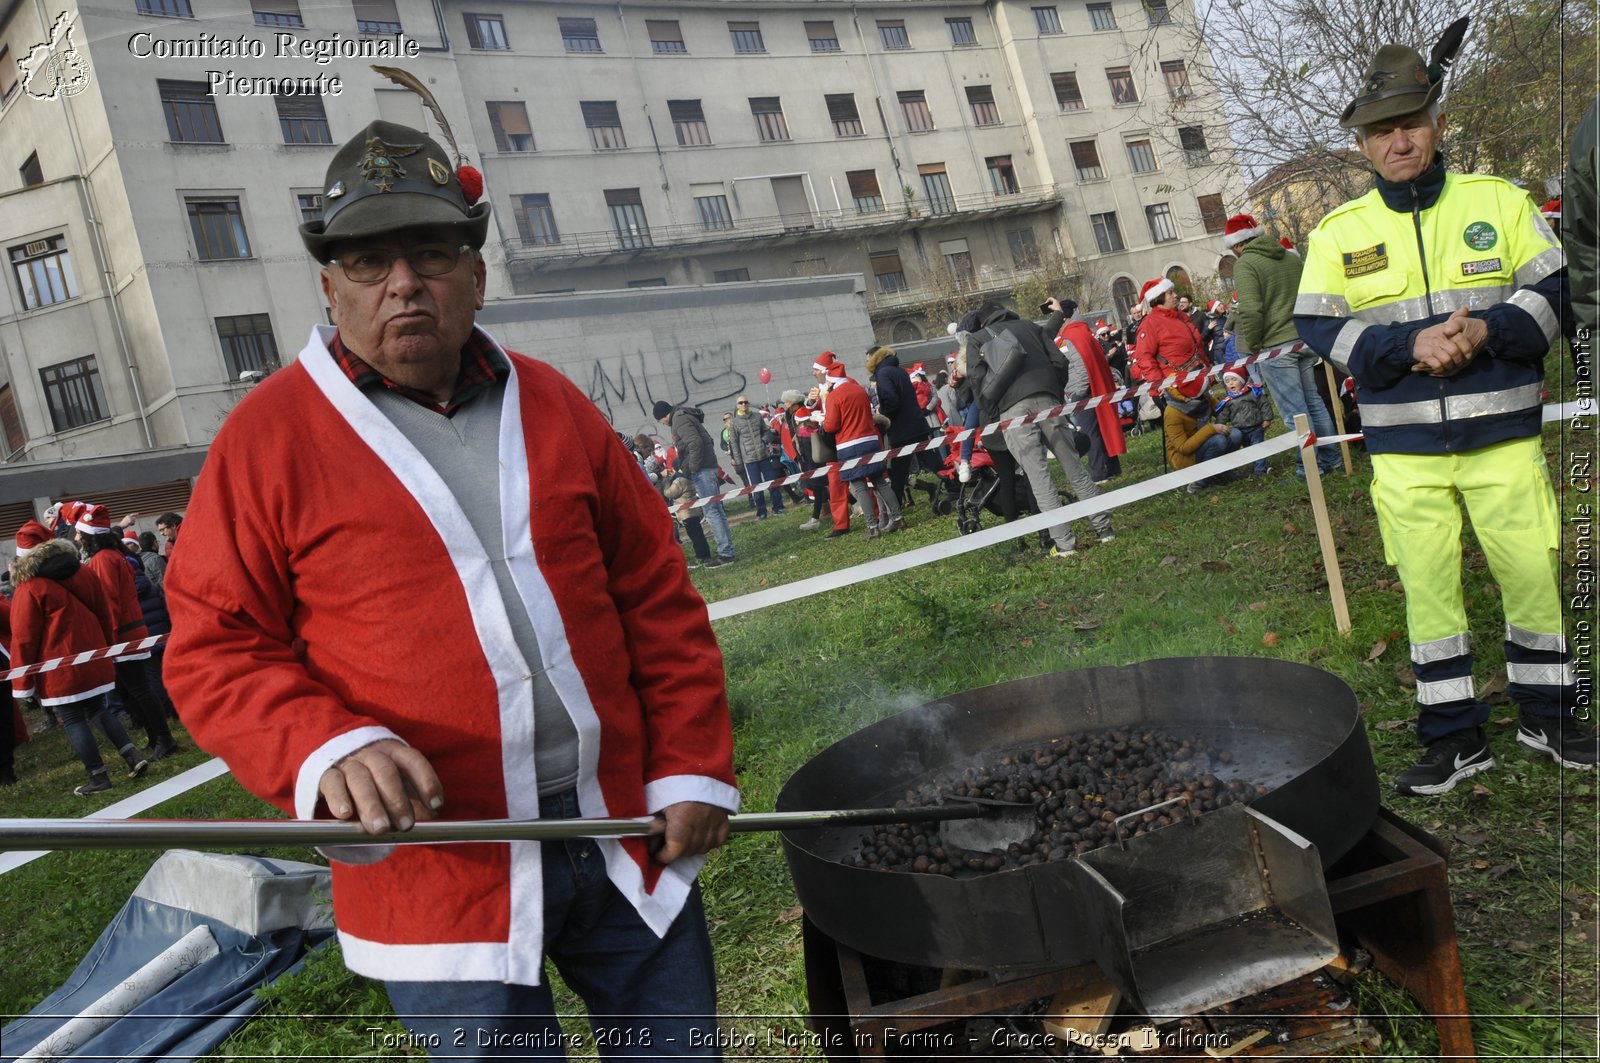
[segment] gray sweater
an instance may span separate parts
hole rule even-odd
[[[504,545],[498,474],[498,440],[505,386],[503,382],[474,398],[448,418],[383,387],[364,392],[384,415],[402,432],[451,489],[487,554],[516,644],[525,658],[529,678],[533,685],[535,764],[540,796],[558,793],[575,785],[578,775],[578,743],[576,730],[546,674],[533,624],[512,579]],[[418,691],[418,697],[450,697],[450,691]],[[404,558],[380,559],[378,563],[404,564]],[[473,633],[465,630],[460,636],[471,639]]]

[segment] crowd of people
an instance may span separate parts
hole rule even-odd
[[[113,526],[107,507],[77,500],[51,506],[40,521],[28,521],[16,534],[17,554],[8,564],[0,604],[0,654],[9,662],[37,663],[92,649],[169,633],[171,626],[164,593],[164,574],[182,517],[169,511],[158,519],[158,529],[168,544],[168,556],[161,555],[153,533],[136,531],[132,514]],[[0,699],[7,717],[0,723],[0,785],[16,784],[15,747],[27,736],[21,704],[37,702],[50,729],[60,728],[89,777],[73,791],[82,797],[110,790],[113,783],[92,731],[97,728],[124,761],[129,779],[142,776],[152,761],[181,752],[167,722],[177,715],[162,678],[165,645],[13,679],[10,697]],[[134,724],[146,734],[146,747],[139,749],[126,730]]]

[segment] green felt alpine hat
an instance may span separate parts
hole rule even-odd
[[[1389,44],[1381,47],[1367,68],[1362,92],[1344,109],[1339,124],[1345,128],[1358,128],[1422,111],[1438,99],[1443,83],[1442,70],[1437,78],[1430,76],[1429,64],[1417,50],[1403,45]]]
[[[470,204],[451,158],[440,144],[421,131],[394,123],[375,120],[343,145],[329,164],[324,184],[324,210],[322,218],[302,224],[299,229],[304,246],[317,261],[327,261],[327,248],[338,241],[376,236],[410,228],[447,227],[459,233],[463,242],[477,249],[485,242],[490,209],[488,201]]]

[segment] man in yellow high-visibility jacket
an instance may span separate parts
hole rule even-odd
[[[1460,493],[1503,599],[1508,690],[1521,709],[1518,741],[1569,768],[1594,769],[1597,739],[1574,715],[1577,691],[1558,582],[1559,515],[1540,438],[1544,357],[1560,332],[1567,271],[1563,250],[1527,193],[1496,177],[1447,173],[1438,147],[1445,121],[1438,104],[1444,70],[1407,46],[1385,45],[1370,63],[1364,88],[1340,119],[1376,171],[1376,189],[1331,211],[1311,234],[1295,310],[1296,327],[1303,341],[1355,377],[1373,470],[1372,492],[1388,560],[1398,568],[1403,584],[1424,756],[1395,782],[1402,794],[1440,794],[1494,763],[1483,727],[1490,710],[1475,694],[1467,619],[1462,600]]]

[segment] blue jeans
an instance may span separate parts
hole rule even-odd
[[[1317,390],[1314,374],[1319,360],[1317,355],[1307,350],[1293,354],[1282,355],[1258,363],[1270,394],[1286,428],[1293,432],[1295,415],[1307,413],[1311,432],[1319,438],[1329,438],[1337,432],[1332,418]],[[1327,473],[1341,465],[1337,445],[1328,444],[1317,446],[1317,460],[1320,471]],[[1297,460],[1297,473],[1303,477],[1304,470]]]
[[[52,707],[65,729],[70,748],[91,775],[104,774],[107,770],[90,727],[95,723],[120,754],[135,754],[135,745],[117,716],[106,710],[107,698],[102,694],[84,700],[59,704]]]
[[[1251,426],[1232,429],[1241,436],[1241,446],[1248,446],[1264,442],[1265,436],[1265,427],[1261,423]],[[1266,458],[1260,458],[1251,466],[1257,475],[1267,473],[1268,465]]]
[[[1230,453],[1240,448],[1243,435],[1236,429],[1229,428],[1211,436],[1202,443],[1196,455],[1197,463],[1202,463],[1224,454]],[[1199,485],[1204,486],[1215,481],[1217,477],[1209,477],[1195,482]]]
[[[693,889],[685,906],[664,937],[658,939],[606,877],[603,855],[591,838],[542,843],[546,954],[589,1010],[593,1044],[571,1045],[583,1054],[596,1050],[602,1059],[687,1058],[718,1060],[714,964],[698,888]],[[395,1012],[434,1058],[470,1059],[517,1058],[564,1059],[569,1041],[563,1037],[548,983],[533,987],[490,982],[385,982]],[[575,790],[540,799],[540,818],[570,818],[578,815]]]
[[[716,501],[701,508],[706,522],[710,526],[719,557],[732,560],[734,554],[729,526],[723,504]],[[691,473],[691,478],[698,497],[710,497],[720,493],[721,489],[714,466]]]
[[[743,472],[750,486],[776,478],[777,474],[772,459],[764,459],[757,461],[744,463]],[[778,513],[784,512],[784,507],[781,489],[775,487],[768,490],[773,512]],[[766,503],[761,492],[756,492],[751,496],[759,518],[765,518],[767,511]]]

